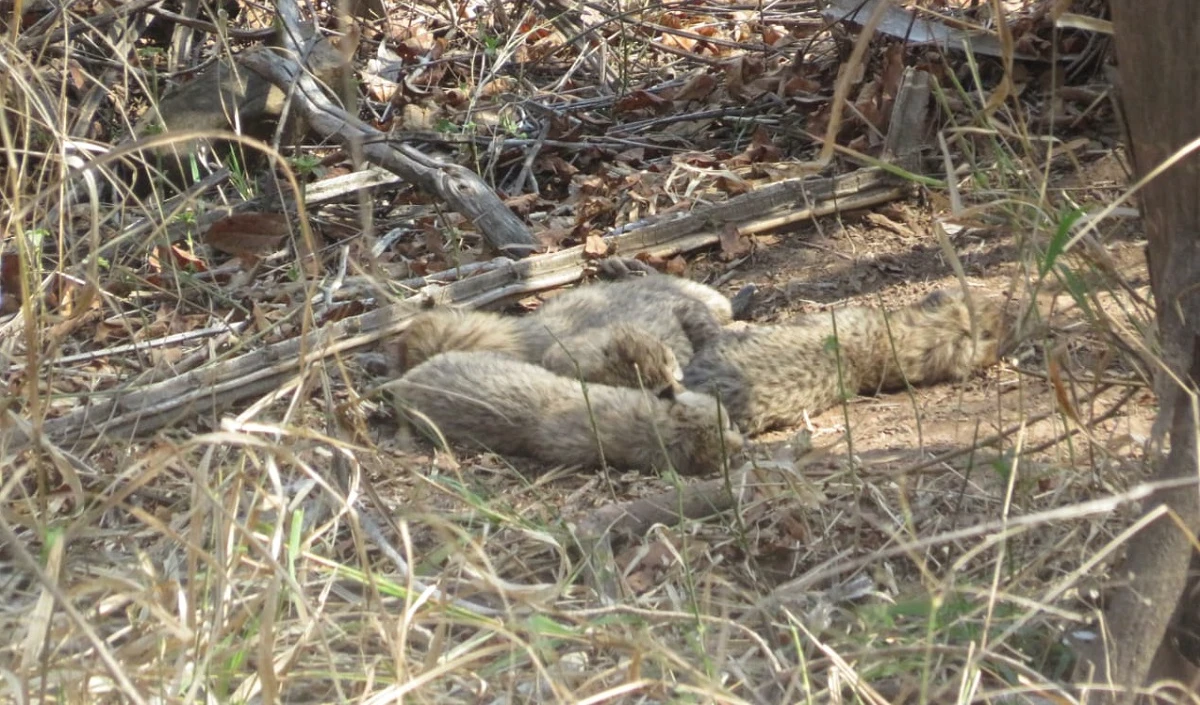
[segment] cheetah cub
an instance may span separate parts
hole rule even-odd
[[[663,399],[633,388],[591,385],[585,391],[578,383],[535,365],[490,352],[447,352],[431,357],[385,387],[415,424],[450,441],[470,443],[498,453],[524,456],[548,463],[600,467],[604,462],[617,469],[673,468],[681,474],[709,474],[721,469],[723,459],[741,449],[744,440],[713,397],[685,390],[672,399]]]
[[[682,368],[670,347],[637,325],[619,324],[589,330],[555,339],[547,345],[541,333],[527,319],[488,312],[443,308],[420,313],[414,318],[398,343],[396,356],[399,370],[408,370],[444,351],[491,352],[542,366],[558,374],[596,384],[646,389],[658,396],[669,397],[682,390]]]
[[[829,312],[807,315],[790,325],[764,326],[725,331],[716,342],[699,352],[684,369],[684,386],[719,397],[743,432],[750,434],[803,422],[805,412],[816,413],[838,402],[844,395],[867,394],[904,388],[905,384],[926,384],[963,379],[974,371],[997,362],[1005,323],[1001,305],[973,296],[977,327],[974,331],[964,296],[938,291],[914,305],[890,312],[867,307],[851,307],[835,310],[836,336]]]
[[[682,368],[697,349],[719,338],[721,326],[732,319],[730,304],[719,292],[695,282],[661,274],[613,282],[604,282],[579,287],[552,298],[535,313],[522,317],[445,308],[428,311],[416,316],[399,342],[397,356],[401,369],[411,368],[436,354],[448,351],[491,351],[543,366],[567,376],[578,377],[594,383],[645,388],[664,395],[679,390]]]

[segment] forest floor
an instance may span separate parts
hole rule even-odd
[[[1045,2],[1009,7],[1020,60],[1009,77],[1019,89],[995,110],[984,107],[1006,64],[983,50],[976,59],[906,43],[886,22],[857,66],[849,60],[859,36],[805,1],[765,10],[720,5],[647,11],[635,21],[600,3],[574,8],[593,38],[577,43],[546,3],[401,7],[375,1],[393,23],[366,24],[353,50],[363,121],[477,171],[529,225],[544,254],[592,244],[614,227],[732,197],[813,158],[829,125],[843,150],[826,171],[846,173],[877,153],[902,67],[922,67],[939,81],[928,151],[956,171],[890,204],[818,218],[653,263],[733,295],[753,284],[750,321],[768,324],[846,304],[898,308],[941,288],[1004,301],[1015,323],[1005,358],[966,381],[853,399],[811,416],[808,425],[753,438],[752,463],[717,479],[549,466],[457,448],[448,453],[397,432],[387,403],[369,393],[375,380],[354,365],[312,365],[233,407],[193,401],[147,435],[90,417],[74,437],[24,445],[0,436],[0,576],[0,634],[0,696],[14,702],[730,702],[984,703],[1001,696],[1061,704],[1073,657],[1065,639],[1091,622],[1131,521],[1157,405],[1146,380],[1154,343],[1143,242],[1137,221],[1118,213],[1064,251],[1083,221],[1123,197],[1127,178],[1092,41],[1050,29]],[[195,224],[220,204],[266,191],[248,168],[166,216],[154,197],[73,209],[53,198],[68,161],[25,162],[26,147],[1,134],[11,164],[37,175],[7,186],[0,271],[1,350],[11,426],[35,429],[121,395],[218,370],[322,324],[406,298],[397,283],[494,258],[468,219],[403,183],[311,209],[321,243],[313,268],[299,254],[248,259],[237,227],[266,230],[282,221],[272,212],[204,231]],[[4,85],[25,100],[7,132],[73,144],[40,97],[62,95],[70,117],[90,103],[79,98],[106,69],[105,52],[37,53],[7,37],[4,56],[29,58],[51,90]],[[582,531],[615,507],[634,515],[643,501],[702,486],[735,500],[706,513],[595,536]],[[131,81],[105,94],[87,139],[113,143],[153,97]],[[349,173],[347,156],[322,144],[290,162],[307,183]],[[372,291],[311,316],[327,284],[349,273]],[[136,41],[140,57],[157,62],[170,34],[151,22]],[[240,30],[271,26],[258,7],[232,2]],[[834,85],[851,75],[844,127],[829,113]],[[974,4],[940,3],[967,25],[982,21]],[[1050,48],[1078,58],[1064,87]],[[547,290],[506,304],[514,315],[556,292]],[[534,160],[525,157],[540,124],[544,142]]]

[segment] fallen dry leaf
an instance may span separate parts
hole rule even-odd
[[[548,252],[556,251],[561,248],[563,242],[573,235],[574,230],[573,225],[569,227],[548,227],[535,233],[535,238],[539,244],[541,249]]]
[[[665,271],[667,263],[662,257],[643,252],[634,255],[634,259],[651,267],[660,272]]]
[[[505,206],[518,215],[527,216],[538,203],[540,199],[539,195],[535,193],[530,193],[508,198],[504,200]]]
[[[11,313],[20,309],[21,301],[21,281],[20,256],[15,253],[7,253],[0,256],[0,313]]]
[[[618,114],[626,114],[636,111],[649,110],[656,113],[662,112],[670,107],[670,102],[659,96],[644,90],[636,90],[616,102],[614,106],[614,112]]]
[[[898,94],[901,80],[905,69],[904,58],[904,47],[898,43],[888,48],[884,54],[884,62],[881,81],[884,97],[893,98]]]
[[[714,182],[714,187],[718,190],[731,196],[743,194],[752,190],[752,185],[741,178],[732,177],[727,175],[723,175],[716,178]]]
[[[759,126],[755,131],[751,143],[743,153],[729,160],[730,167],[767,162],[772,163],[780,161],[782,157],[781,150],[773,143],[770,133]]]
[[[606,257],[608,253],[608,244],[599,234],[592,234],[587,236],[584,246],[584,253],[585,257],[595,259]]]
[[[665,269],[666,273],[677,276],[685,276],[687,272],[687,260],[681,255],[676,255],[676,256],[667,261]]]
[[[215,222],[204,235],[203,242],[219,251],[239,257],[253,259],[269,254],[279,249],[290,232],[287,215],[280,213],[248,213],[232,215]]]
[[[704,100],[716,87],[716,79],[705,73],[700,73],[691,78],[675,92],[672,98],[677,101],[681,101]]]
[[[616,162],[629,164],[636,163],[642,163],[645,159],[645,149],[640,147],[636,147],[618,153],[613,156],[613,160]]]
[[[149,283],[159,286],[164,284],[163,273],[166,269],[196,272],[202,272],[208,269],[206,263],[192,252],[177,244],[157,246],[147,253],[147,264],[149,272],[146,278]]]
[[[723,258],[732,259],[746,255],[749,251],[751,246],[749,240],[742,236],[736,225],[732,223],[727,223],[720,229],[720,244]]]

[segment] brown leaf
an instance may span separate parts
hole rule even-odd
[[[807,76],[801,75],[793,75],[784,82],[780,90],[781,94],[786,97],[790,97],[798,95],[811,95],[816,93],[821,87],[820,83]]]
[[[381,102],[389,103],[396,99],[399,94],[399,84],[367,71],[363,75],[363,83],[367,90],[368,95],[374,100]]]
[[[661,272],[665,270],[667,263],[662,257],[645,252],[639,252],[632,258]]]
[[[579,172],[579,169],[565,160],[561,156],[555,155],[547,155],[538,159],[538,166],[550,175],[556,178],[565,178],[569,179]]]
[[[714,185],[718,190],[731,196],[743,194],[752,190],[753,185],[739,178],[731,178],[730,175],[721,175],[715,180]]]
[[[791,39],[790,33],[782,31],[777,27],[768,25],[761,28],[761,33],[762,41],[767,45],[773,47],[777,46],[785,40]]]
[[[562,245],[564,241],[573,235],[574,231],[574,227],[556,227],[552,226],[542,229],[535,233],[535,238],[539,244],[541,249],[548,252],[557,251]]]
[[[642,163],[645,159],[645,149],[641,147],[636,147],[618,153],[613,156],[613,161],[626,164],[637,163]]]
[[[608,243],[599,234],[592,234],[587,236],[584,246],[584,256],[591,259],[596,259],[606,257],[608,253]]]
[[[904,62],[904,46],[900,44],[894,44],[884,51],[883,67],[881,80],[883,95],[893,98],[897,95],[905,67]]]
[[[751,164],[767,162],[772,163],[780,161],[782,157],[780,149],[772,142],[771,135],[760,126],[756,129],[751,143],[745,151],[730,161],[731,166]]]
[[[708,152],[690,152],[680,154],[672,158],[672,162],[705,168],[717,167],[721,165],[721,160],[718,155]]]
[[[171,246],[166,252],[177,267],[183,268],[193,272],[203,272],[208,270],[207,266],[204,260],[199,257],[193,252],[176,244]]]
[[[529,214],[534,206],[538,204],[540,197],[537,193],[530,193],[504,199],[504,204],[517,215],[525,216]]]
[[[289,234],[288,219],[286,215],[281,213],[248,213],[229,216],[218,221],[211,226],[202,238],[204,242],[218,251],[244,258],[256,258],[272,253],[280,247]]]
[[[666,262],[666,266],[665,270],[667,274],[682,276],[686,275],[687,265],[685,258],[681,255],[677,255]]]
[[[74,59],[69,59],[67,63],[67,70],[66,74],[70,85],[76,90],[83,91],[88,85],[88,76],[80,63]]]
[[[702,100],[712,93],[716,86],[716,79],[707,74],[701,73],[691,78],[674,93],[673,100],[680,101]]]
[[[675,553],[668,542],[662,539],[643,545],[629,546],[620,552],[614,559],[626,581],[627,586],[636,591],[646,591],[663,580],[666,570],[674,561]]]
[[[583,198],[576,206],[576,222],[578,226],[585,226],[590,224],[601,217],[605,217],[611,220],[611,215],[616,208],[616,204],[613,199],[600,197]]]
[[[98,287],[93,284],[84,284],[73,278],[59,275],[54,279],[52,288],[47,292],[46,299],[47,305],[66,318],[76,318],[88,312],[99,308],[100,297]]]
[[[649,110],[655,112],[661,112],[670,107],[670,102],[659,96],[644,90],[636,90],[616,102],[614,109],[615,114],[625,114],[636,111]]]
[[[872,80],[862,85],[854,104],[859,114],[871,125],[883,132],[886,127],[886,118],[882,113],[880,106],[880,99],[881,89],[878,81]]]
[[[727,259],[732,259],[743,256],[749,252],[750,248],[750,243],[745,237],[741,236],[740,232],[736,225],[732,223],[727,223],[720,229],[720,244],[723,256]]]

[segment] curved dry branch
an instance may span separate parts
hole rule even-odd
[[[417,187],[444,200],[455,210],[467,216],[494,249],[509,256],[524,257],[536,248],[535,240],[523,223],[476,174],[463,167],[428,157],[409,145],[390,143],[384,134],[348,114],[327,97],[316,80],[302,72],[295,62],[262,47],[242,53],[238,62],[280,88],[296,87],[291,96],[293,105],[316,132],[353,150],[361,149],[366,159],[396,174]]]

